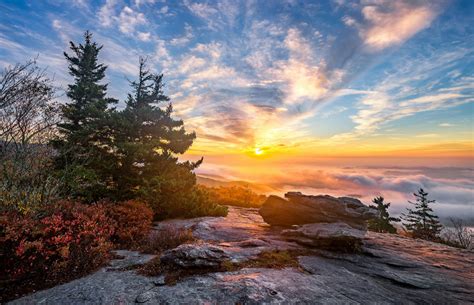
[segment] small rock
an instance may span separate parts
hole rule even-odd
[[[217,267],[225,260],[229,259],[229,255],[220,247],[209,244],[184,244],[163,253],[160,259],[162,263],[171,264],[185,268],[200,268]]]
[[[148,290],[138,295],[135,300],[136,303],[145,303],[152,299],[155,295],[156,294],[154,291]]]
[[[109,271],[124,269],[133,267],[134,266],[142,265],[148,262],[153,259],[157,255],[145,254],[141,253],[137,251],[121,250],[115,250],[113,253],[118,257],[111,261],[107,269]]]
[[[156,286],[162,286],[166,285],[165,278],[165,277],[166,276],[162,275],[158,277],[154,280],[153,279],[153,284]]]

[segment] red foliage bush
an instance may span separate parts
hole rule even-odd
[[[81,276],[91,272],[107,262],[113,245],[123,247],[137,247],[148,235],[152,226],[153,212],[144,202],[130,201],[115,203],[103,202],[92,205],[69,201],[63,201],[46,206],[41,210],[28,214],[10,211],[0,213],[0,302],[12,299],[28,292],[49,287]]]
[[[30,214],[24,215],[14,212],[6,212],[0,215],[0,268],[1,272],[0,281],[5,284],[0,294],[11,294],[15,287],[25,286],[25,282],[33,286],[28,289],[35,289],[35,285],[48,287],[48,283],[58,283],[87,273],[97,268],[107,261],[111,245],[109,241],[113,231],[113,227],[102,205],[88,205],[67,201],[62,201],[34,215]]]
[[[117,246],[130,248],[139,245],[141,241],[145,239],[148,235],[152,226],[153,216],[153,211],[149,206],[142,202],[133,200],[116,203],[106,204],[106,210],[107,216],[115,223],[114,233],[111,238],[112,242]]]

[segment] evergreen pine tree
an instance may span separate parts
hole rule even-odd
[[[105,196],[108,188],[110,170],[115,167],[112,155],[113,149],[110,124],[110,113],[114,109],[108,109],[110,105],[116,103],[115,99],[106,97],[107,91],[107,84],[101,83],[105,76],[106,66],[98,62],[98,54],[103,47],[92,41],[92,34],[87,31],[84,35],[85,43],[77,45],[70,41],[70,48],[73,54],[63,53],[69,64],[69,74],[74,77],[74,83],[68,86],[67,97],[72,101],[62,106],[62,123],[58,124],[60,135],[53,143],[59,152],[55,165],[60,169],[65,177],[67,188],[66,192],[90,201]]]
[[[146,68],[146,60],[141,58],[139,64],[139,71],[138,80],[131,82],[132,93],[128,95],[125,108],[122,112],[115,114],[114,125],[114,136],[118,166],[113,175],[113,198],[118,199],[139,198],[147,202],[154,209],[156,218],[179,217],[216,216],[223,216],[227,214],[227,208],[214,203],[206,192],[196,187],[196,178],[193,170],[201,164],[202,159],[196,162],[179,162],[178,156],[186,152],[196,137],[195,133],[186,132],[183,121],[172,118],[173,109],[168,97],[163,93],[163,75],[152,73]]]
[[[400,219],[389,216],[388,209],[391,203],[384,203],[384,197],[380,196],[373,199],[373,203],[376,205],[370,205],[369,207],[377,209],[379,213],[379,217],[373,220],[368,220],[368,229],[372,231],[384,233],[396,233],[396,228],[390,223],[391,221],[399,223]]]
[[[125,110],[118,115],[119,128],[116,137],[120,166],[117,170],[115,177],[117,198],[123,199],[134,197],[138,194],[147,193],[152,201],[157,201],[165,192],[165,186],[175,185],[169,192],[185,193],[195,186],[195,175],[191,172],[200,164],[202,160],[195,163],[190,162],[178,163],[178,155],[183,154],[192,144],[196,136],[195,133],[187,133],[181,120],[172,119],[172,108],[169,97],[163,93],[163,75],[151,73],[146,66],[146,60],[141,58],[139,64],[139,71],[138,80],[131,82],[133,91],[128,96]],[[165,107],[160,107],[163,103]]]
[[[408,231],[412,233],[414,238],[420,238],[428,240],[434,240],[438,239],[442,226],[438,219],[438,216],[435,215],[429,205],[430,204],[435,202],[435,200],[428,200],[428,194],[421,187],[417,193],[413,193],[416,199],[416,202],[408,202],[414,205],[414,209],[407,208],[408,214],[402,214],[402,218],[405,222],[404,225]]]

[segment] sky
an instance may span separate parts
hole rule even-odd
[[[196,132],[197,139],[185,157],[193,159],[204,156],[205,160],[198,173],[219,177],[265,182],[281,189],[305,188],[309,192],[325,192],[333,194],[357,194],[366,199],[377,193],[388,194],[390,199],[402,204],[418,186],[428,188],[445,205],[445,209],[473,216],[474,194],[474,143],[473,139],[474,93],[474,1],[422,0],[243,1],[233,0],[214,1],[126,0],[62,0],[24,1],[2,0],[0,4],[0,68],[33,58],[53,76],[60,93],[71,80],[63,54],[70,40],[80,41],[85,30],[93,31],[95,41],[104,46],[99,57],[108,67],[109,95],[120,100],[119,107],[123,107],[130,80],[136,79],[139,56],[146,56],[151,70],[165,74],[166,92],[172,99],[176,117],[183,118],[187,130]]]

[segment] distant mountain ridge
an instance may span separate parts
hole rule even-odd
[[[246,188],[247,187],[253,191],[260,194],[265,194],[277,191],[276,189],[264,184],[252,183],[247,181],[237,180],[236,181],[228,180],[224,178],[219,176],[215,176],[211,177],[202,175],[196,175],[197,180],[197,184],[209,187],[229,187],[233,186]]]

